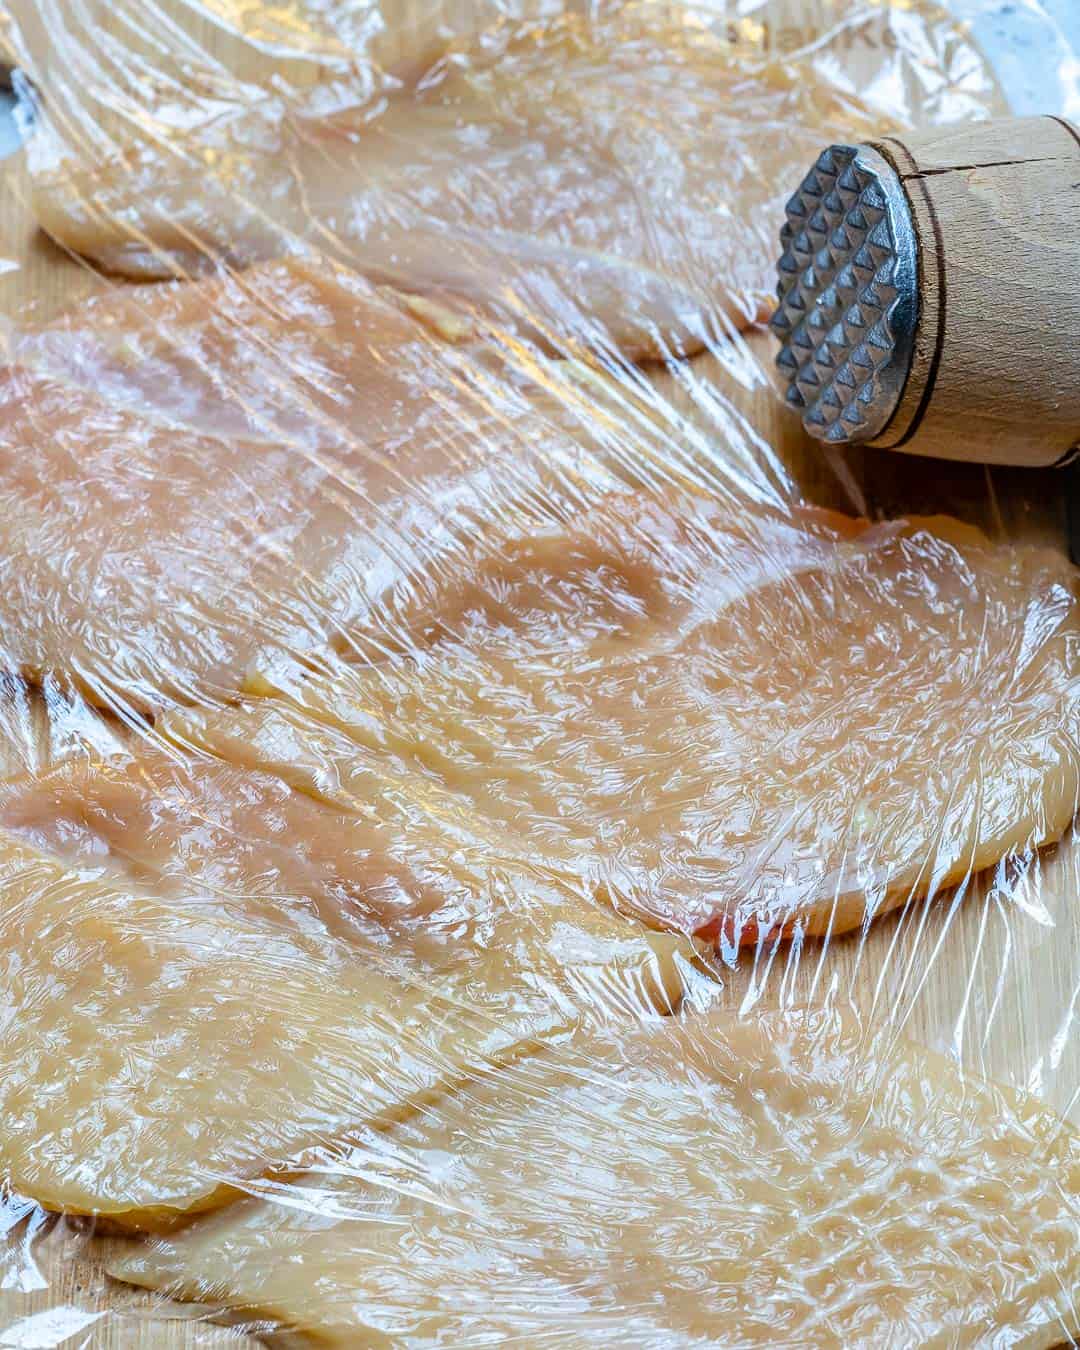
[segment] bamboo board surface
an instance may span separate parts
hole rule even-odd
[[[796,961],[781,951],[772,968],[729,972],[723,997],[741,1007],[756,996],[821,997],[831,987],[868,1016],[890,1015],[913,1038],[956,1055],[967,1068],[1038,1091],[1050,1104],[1080,1123],[1080,1030],[1071,1026],[1080,987],[1080,924],[1076,906],[1080,848],[1071,840],[1040,855],[1019,891],[979,877],[962,893],[896,913],[858,934],[821,946],[809,944]],[[692,371],[724,392],[778,456],[809,499],[850,508],[860,495],[870,512],[947,511],[980,525],[995,537],[1066,547],[1061,482],[1052,472],[986,471],[980,467],[932,464],[899,456],[852,454],[827,460],[803,435],[764,382],[745,390],[712,358],[703,358]],[[98,1258],[105,1244],[60,1221],[36,1248],[37,1288],[25,1259],[0,1260],[0,1272],[18,1268],[22,1281],[0,1280],[0,1345],[11,1323],[59,1308],[106,1315],[83,1324],[71,1313],[72,1344],[151,1350],[238,1344],[248,1338],[192,1320],[177,1307],[174,1321],[148,1320],[155,1301],[107,1283]],[[32,223],[25,167],[19,154],[0,165],[0,305],[0,314],[46,317],[111,283],[40,236]],[[0,773],[37,771],[88,736],[106,742],[112,733],[84,710],[15,686],[0,690]],[[694,416],[688,386],[667,374],[653,380],[674,405]],[[770,359],[770,340],[759,332],[748,345],[763,365]],[[31,1216],[13,1230],[12,1243],[26,1247],[37,1218]]]

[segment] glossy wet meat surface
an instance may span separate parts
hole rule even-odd
[[[775,936],[836,934],[1060,835],[1076,811],[1077,601],[1071,569],[1050,551],[994,545],[974,530],[943,518],[874,524],[809,509],[778,515],[643,491],[614,493],[592,512],[498,542],[383,612],[379,663],[364,648],[322,674],[272,672],[249,687],[285,697],[178,722],[178,739],[272,772],[328,801],[370,800],[392,782],[464,831],[485,832],[494,848],[555,872],[582,896],[597,897],[661,926],[716,939],[724,952]]]
[[[37,779],[15,780],[0,788],[2,1055],[0,1165],[15,1189],[49,1206],[147,1225],[227,1198],[229,1189],[375,1120],[410,1110],[462,1076],[579,1021],[651,1017],[678,1004],[688,948],[595,907],[570,905],[539,877],[479,879],[460,840],[411,854],[377,820],[319,805],[275,779],[207,761],[186,762],[149,745],[131,756],[73,761]]]
[[[957,1072],[954,1064],[884,1033],[876,1040],[862,1037],[833,1013],[705,1015],[586,1038],[522,1061],[352,1152],[340,1151],[276,1196],[244,1201],[170,1239],[120,1255],[111,1268],[120,1278],[219,1305],[254,1320],[269,1316],[321,1344],[454,1346],[499,1343],[705,1347],[717,1345],[1055,1344],[1077,1327],[1076,1300],[1080,1287],[1080,1153],[1075,1136],[1040,1106]]]
[[[183,287],[144,287],[92,303],[60,323],[12,336],[13,363],[0,373],[0,656],[9,671],[77,682],[97,703],[119,708],[231,696],[261,653],[316,647],[365,623],[389,585],[425,567],[463,533],[480,532],[530,493],[554,504],[591,472],[589,450],[515,391],[505,362],[472,346],[453,328],[343,273],[275,263],[239,277]]]
[[[541,25],[497,25],[479,43],[455,45],[389,83],[384,98],[329,110],[294,111],[266,90],[194,136],[167,130],[83,164],[66,160],[36,179],[35,206],[40,222],[58,241],[113,270],[135,276],[189,274],[222,257],[239,264],[312,247],[384,282],[451,300],[551,343],[596,346],[634,357],[699,351],[709,340],[764,316],[773,290],[772,255],[786,195],[827,141],[864,139],[877,125],[856,100],[811,71],[756,59],[731,47],[690,15],[652,13],[641,6],[605,16],[569,16]]]

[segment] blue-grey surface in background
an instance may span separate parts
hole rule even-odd
[[[0,158],[8,155],[16,149],[19,143],[19,137],[13,115],[14,100],[12,94],[0,90]]]
[[[958,17],[971,21],[973,32],[992,63],[1014,111],[1020,115],[1053,112],[1080,118],[1080,0],[953,0],[948,6]]]

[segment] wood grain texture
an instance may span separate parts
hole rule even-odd
[[[778,947],[726,974],[722,998],[733,1006],[833,996],[935,1048],[954,1054],[969,1069],[1035,1090],[1080,1125],[1080,1031],[1072,1026],[1080,992],[1080,920],[1077,908],[1080,848],[1072,839],[1007,875],[979,877],[956,894],[898,911],[861,934],[796,950]],[[1064,519],[1060,479],[1051,472],[986,469],[980,465],[931,463],[871,451],[826,452],[806,438],[770,387],[771,340],[760,331],[724,363],[708,356],[677,372],[651,372],[655,393],[714,447],[717,472],[723,477],[733,425],[759,482],[837,507],[885,514],[948,511],[982,526],[995,538],[1044,543],[1064,550]],[[247,1338],[191,1320],[181,1309],[110,1284],[101,1272],[106,1240],[92,1237],[81,1225],[26,1214],[11,1228],[0,1264],[0,1330],[60,1308],[103,1315],[74,1329],[71,1345],[148,1350],[235,1346]],[[0,313],[44,319],[93,292],[115,286],[38,235],[29,214],[25,166],[18,155],[0,168]],[[93,713],[55,691],[30,691],[14,683],[0,687],[0,773],[36,771],[80,745],[114,734]],[[213,25],[199,40],[213,47]]]
[[[1035,466],[1055,464],[1080,442],[1080,154],[1080,133],[1054,117],[1031,117],[884,137],[875,147],[898,172],[910,204],[919,247],[919,322],[911,370],[897,411],[875,445],[902,446],[907,453]]]

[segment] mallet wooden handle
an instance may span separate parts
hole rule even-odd
[[[833,147],[824,153],[789,204],[780,265],[779,306],[772,324],[782,342],[778,363],[788,378],[788,398],[801,409],[808,431],[832,442],[861,441],[878,447],[955,459],[1034,466],[1063,462],[1080,442],[1080,132],[1060,118],[1040,117],[969,124],[883,138],[869,146]]]

